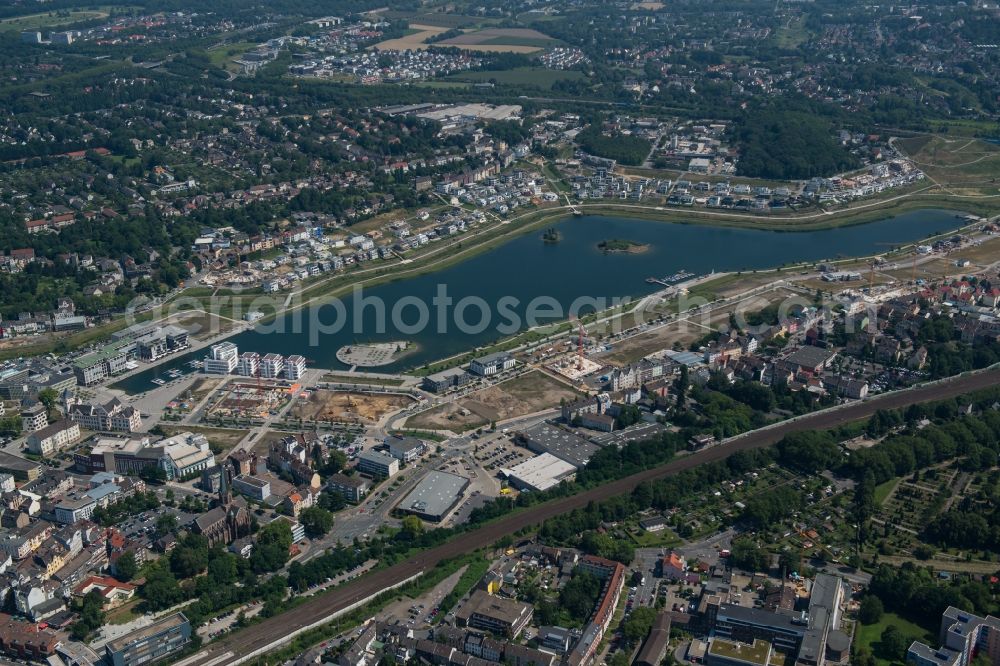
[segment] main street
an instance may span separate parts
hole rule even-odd
[[[1000,380],[1000,366],[986,370],[879,396],[863,402],[852,403],[810,414],[736,437],[723,443],[674,460],[668,463],[572,496],[558,499],[518,512],[469,532],[440,546],[428,550],[404,562],[370,573],[256,625],[249,631],[238,632],[213,643],[200,652],[183,661],[184,666],[223,666],[240,663],[245,655],[278,646],[291,639],[293,633],[373,596],[410,577],[431,570],[442,561],[493,544],[501,538],[586,505],[631,492],[639,484],[671,476],[704,464],[725,459],[734,452],[771,446],[787,434],[811,430],[826,430],[848,422],[867,418],[880,409],[898,409],[917,403],[946,399],[995,386]]]

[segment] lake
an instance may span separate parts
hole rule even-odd
[[[887,251],[890,243],[906,244],[962,225],[954,211],[924,209],[865,224],[816,231],[780,232],[661,222],[619,217],[589,216],[567,219],[552,225],[559,233],[559,243],[545,244],[540,228],[447,269],[363,290],[363,301],[347,294],[336,306],[327,304],[289,315],[229,339],[242,351],[303,355],[319,368],[348,369],[334,357],[341,346],[371,341],[411,340],[418,350],[392,364],[373,369],[382,372],[401,371],[482,346],[524,328],[529,313],[537,324],[565,318],[567,308],[581,297],[609,305],[612,298],[640,297],[660,288],[645,282],[647,277],[662,277],[682,270],[697,274],[770,268],[789,263],[865,255]],[[205,356],[207,349],[179,356],[153,369],[136,374],[114,385],[132,394],[155,387],[151,380],[174,368],[190,371],[187,361]],[[648,244],[648,250],[638,254],[602,253],[596,246],[603,240],[618,238]],[[384,327],[379,327],[379,306],[385,310]],[[584,303],[579,310],[583,314],[595,308]],[[359,312],[358,307],[374,299],[383,306],[368,304]]]

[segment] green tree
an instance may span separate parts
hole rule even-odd
[[[890,625],[881,634],[879,643],[875,647],[875,652],[877,656],[890,661],[904,661],[905,654],[912,640],[906,636],[894,625]]]
[[[278,570],[284,565],[290,555],[289,551],[292,544],[291,525],[287,520],[278,519],[264,526],[257,534],[257,542],[251,555],[250,561],[252,569],[257,573],[264,573]]]
[[[91,590],[79,603],[78,607],[79,619],[72,627],[71,634],[74,639],[83,641],[94,631],[101,627],[104,622],[103,599],[97,590]]]
[[[635,645],[642,641],[649,633],[656,618],[657,613],[653,608],[645,607],[639,607],[634,610],[626,621],[622,624],[622,634],[626,641],[630,645]]]
[[[48,412],[51,413],[54,408],[59,396],[55,389],[48,387],[38,392],[38,401],[45,406]]]
[[[884,613],[884,609],[882,601],[875,595],[869,594],[862,599],[859,610],[858,617],[861,623],[867,625],[875,624],[880,621]]]
[[[133,551],[127,551],[119,557],[115,564],[116,577],[120,580],[128,582],[134,578],[138,571],[138,565]]]
[[[155,523],[155,529],[157,534],[161,537],[176,530],[178,523],[176,515],[169,513],[164,513],[158,517]]]
[[[299,521],[304,527],[306,534],[313,538],[325,535],[332,529],[334,521],[333,515],[329,510],[316,506],[305,509],[299,514]]]
[[[416,516],[412,515],[408,515],[402,519],[402,528],[400,533],[400,537],[409,540],[413,540],[419,537],[424,531],[424,527],[422,521]]]

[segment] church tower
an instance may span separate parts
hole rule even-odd
[[[219,496],[220,506],[227,507],[232,504],[232,494],[229,481],[229,474],[228,465],[223,464],[221,470],[220,479]]]

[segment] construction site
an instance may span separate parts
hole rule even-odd
[[[581,395],[562,382],[544,372],[536,370],[471,394],[454,402],[445,403],[412,417],[405,422],[407,427],[460,432],[489,425],[490,423],[533,413],[559,405],[561,400],[573,401]]]
[[[577,338],[575,342],[575,354],[566,354],[546,365],[548,369],[575,382],[600,370],[604,366],[585,357],[584,352],[584,344],[590,342],[586,335],[586,331],[582,323],[576,320],[577,330]]]
[[[230,382],[223,388],[218,396],[212,399],[205,413],[206,419],[252,419],[276,416],[300,390],[301,386],[297,383],[290,386],[276,386],[258,379],[255,383],[241,382]]]
[[[403,393],[372,393],[353,391],[334,391],[322,389],[301,392],[289,413],[289,417],[294,419],[299,418],[310,421],[329,421],[345,423],[372,424],[387,414],[406,407],[416,401],[410,395]]]

